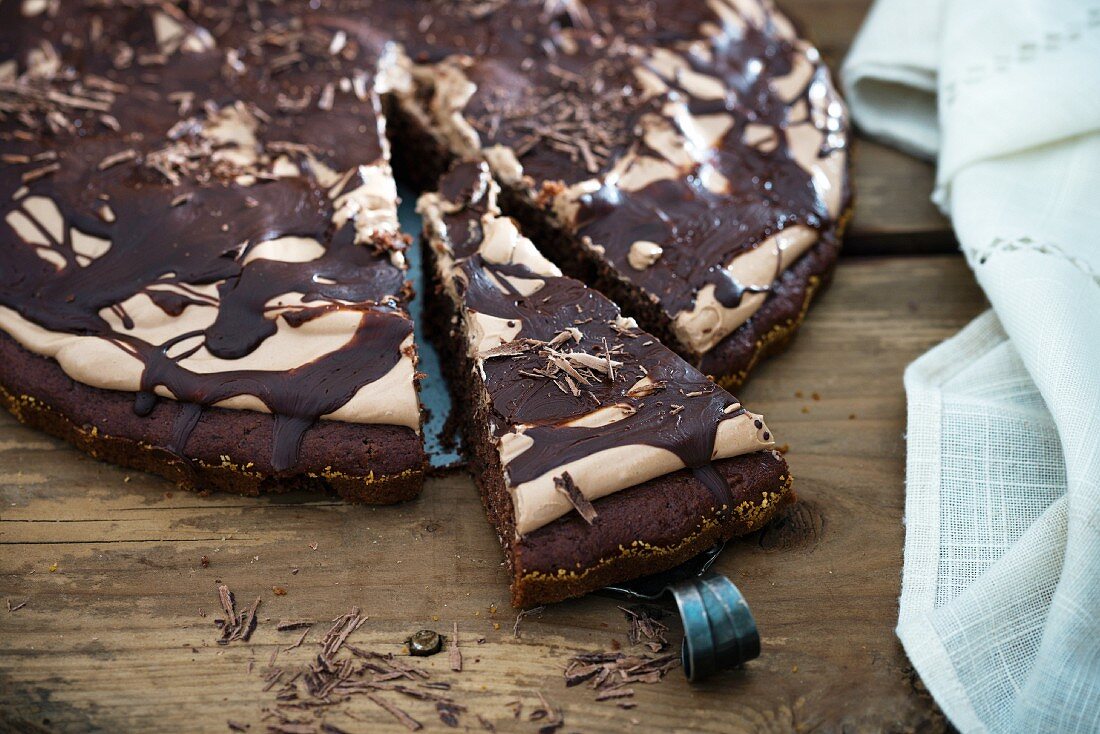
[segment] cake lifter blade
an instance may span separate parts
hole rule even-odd
[[[670,593],[677,606],[684,631],[681,655],[684,672],[689,681],[697,682],[721,670],[736,667],[760,655],[760,639],[755,620],[741,592],[727,577],[709,569],[726,544],[722,543],[672,569],[618,585],[606,587],[607,591],[634,599],[654,601]]]

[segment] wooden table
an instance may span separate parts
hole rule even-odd
[[[658,685],[636,685],[633,710],[598,701],[586,686],[564,687],[562,670],[571,655],[627,646],[625,617],[610,598],[595,596],[554,606],[524,620],[516,638],[497,538],[485,522],[471,482],[463,473],[430,480],[420,500],[393,508],[364,508],[307,495],[252,499],[188,495],[157,479],[102,464],[0,416],[0,594],[13,610],[0,609],[0,730],[38,731],[227,731],[230,719],[264,732],[263,708],[275,704],[275,690],[263,691],[270,656],[279,647],[278,665],[289,669],[310,659],[328,621],[358,605],[369,618],[351,639],[359,648],[400,653],[403,638],[420,627],[460,631],[465,669],[451,673],[445,653],[422,663],[435,680],[453,683],[448,694],[469,708],[459,725],[480,731],[479,714],[501,731],[537,731],[540,723],[527,720],[540,692],[564,713],[564,732],[773,731],[936,731],[946,723],[916,678],[894,634],[902,557],[905,401],[900,377],[908,361],[956,331],[984,308],[983,298],[960,256],[946,223],[928,203],[931,168],[864,140],[855,151],[859,203],[845,259],[790,351],[762,366],[740,396],[763,413],[788,450],[800,501],[767,529],[731,545],[717,565],[742,588],[761,626],[764,654],[744,668],[691,687],[675,669]],[[841,58],[868,4],[863,0],[788,1],[833,63]],[[230,586],[243,606],[261,597],[258,629],[249,642],[217,646],[218,583]],[[349,731],[406,731],[390,714],[363,696],[328,713],[325,720]],[[400,705],[430,731],[446,730],[430,703],[401,698]],[[278,619],[320,620],[300,648],[284,652],[301,633],[275,631]],[[525,708],[518,719],[508,705],[518,699]]]

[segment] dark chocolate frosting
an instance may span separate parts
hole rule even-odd
[[[401,240],[391,211],[395,202],[374,86],[381,47],[366,24],[307,10],[307,4],[42,3],[42,13],[26,16],[30,3],[0,4],[0,50],[10,62],[0,86],[0,142],[5,162],[0,171],[0,303],[30,324],[53,333],[100,339],[117,347],[119,364],[135,358],[142,365],[135,410],[147,414],[157,389],[194,406],[178,423],[171,449],[185,456],[187,439],[201,408],[244,395],[276,415],[274,467],[292,469],[303,432],[319,418],[344,408],[361,389],[390,373],[403,360],[412,359],[411,322],[401,309],[406,296]],[[348,315],[340,343],[317,354],[307,345],[301,361],[281,370],[238,364],[284,328],[294,330],[338,311]],[[180,317],[178,331],[153,341],[127,310],[143,294],[168,317]],[[416,409],[411,369],[404,399]],[[286,243],[282,255],[263,251],[260,245]],[[204,366],[183,364],[196,354],[205,358]],[[215,316],[194,318],[204,308]]]
[[[848,197],[845,169],[848,134],[846,114],[818,52],[799,38],[788,20],[765,0],[620,2],[616,0],[534,3],[525,14],[515,8],[523,3],[504,3],[486,19],[490,41],[442,64],[475,87],[472,91],[453,81],[436,81],[437,106],[450,98],[468,129],[456,128],[448,141],[459,155],[484,154],[498,175],[534,203],[553,209],[562,229],[578,239],[591,242],[595,256],[640,291],[639,299],[656,300],[686,353],[704,353],[745,319],[744,314],[716,319],[691,313],[697,309],[733,310],[742,304],[745,292],[767,293],[776,277],[762,280],[728,267],[740,256],[760,246],[785,248],[768,239],[799,226],[801,253],[816,238],[835,234]],[[640,242],[660,254],[641,266],[631,262],[631,246]],[[799,253],[775,254],[775,276]],[[449,122],[437,113],[435,123],[446,128]]]
[[[220,0],[168,3],[143,0],[15,1],[0,4],[0,304],[3,327],[29,348],[48,353],[54,342],[33,329],[115,344],[121,363],[138,361],[141,378],[128,381],[80,372],[73,379],[206,405],[250,396],[236,406],[269,409],[290,425],[276,450],[281,468],[290,465],[301,427],[334,412],[349,420],[389,420],[350,408],[352,397],[414,357],[402,307],[406,294],[381,100],[387,93],[423,112],[442,102],[435,130],[456,154],[483,153],[507,180],[493,152],[507,152],[521,169],[520,186],[628,281],[661,305],[686,353],[696,356],[733,325],[678,321],[693,309],[734,310],[770,287],[770,277],[740,280],[729,263],[794,227],[825,234],[835,230],[848,189],[831,174],[848,140],[844,112],[818,56],[766,0],[646,0],[348,0],[332,7],[307,0]],[[273,371],[237,366],[291,332],[339,311],[359,314],[341,346]],[[181,317],[176,334],[130,314],[138,297],[147,297],[165,317]],[[415,424],[415,391],[410,376],[402,424]],[[446,71],[472,88],[444,89]],[[649,254],[640,267],[630,259],[639,241]],[[775,273],[783,266],[782,247],[775,243]],[[186,449],[186,425],[174,444]]]
[[[462,163],[443,178],[439,195],[426,195],[421,203],[445,279],[465,315],[467,332],[476,333],[481,319],[504,324],[508,340],[496,347],[473,344],[491,407],[491,434],[505,443],[522,434],[526,448],[504,460],[508,483],[514,492],[523,493],[525,484],[568,471],[582,493],[593,471],[577,470],[575,462],[596,459],[611,448],[646,447],[671,453],[682,466],[690,467],[714,493],[718,507],[730,505],[729,487],[709,465],[713,458],[763,449],[771,445],[771,437],[759,416],[749,415],[735,398],[622,315],[615,303],[576,280],[563,276],[540,256],[516,233],[516,253],[502,263],[493,244],[486,242],[486,227],[509,227],[496,208],[490,174],[484,164]],[[747,443],[727,440],[716,446],[720,425],[739,421],[747,423]],[[612,412],[613,422],[592,421],[601,410]],[[531,529],[518,506],[518,527]]]

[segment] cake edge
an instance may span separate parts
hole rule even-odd
[[[262,436],[271,434],[275,417],[267,413],[205,407],[191,441],[212,440],[223,432],[257,444],[253,457],[223,453],[185,458],[147,439],[150,417],[161,423],[173,420],[185,405],[172,400],[160,400],[149,418],[133,413],[134,395],[87,386],[70,378],[53,359],[29,352],[6,333],[0,333],[0,403],[21,423],[65,441],[99,461],[160,476],[187,490],[205,494],[215,491],[247,496],[303,490],[329,490],[349,501],[370,504],[391,504],[418,497],[423,485],[425,459],[420,437],[408,427],[320,420],[306,433],[300,462],[293,471],[277,473],[264,466],[267,454],[258,447],[269,447]],[[380,456],[371,466],[355,466],[348,451],[323,450],[331,444],[358,444],[368,457]],[[85,421],[77,417],[73,406],[85,402],[97,418]],[[109,426],[111,414],[133,418],[132,431],[125,425]],[[390,442],[390,450],[383,450],[382,442]]]

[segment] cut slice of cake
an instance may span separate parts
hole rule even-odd
[[[425,221],[425,249],[436,283],[427,308],[430,328],[451,356],[449,377],[461,417],[472,472],[507,555],[512,575],[512,603],[518,607],[556,601],[676,565],[719,541],[760,528],[791,495],[791,476],[762,418],[745,410],[735,398],[639,328],[603,295],[560,273],[496,206],[497,187],[485,163],[462,163],[442,179],[439,192],[424,195],[418,204]]]
[[[0,258],[0,399],[20,420],[67,439],[98,458],[164,475],[189,488],[247,493],[296,487],[331,488],[350,499],[386,503],[415,496],[422,485],[423,462],[413,326],[403,307],[408,296],[403,251],[376,80],[387,62],[364,27],[305,10],[305,4],[256,4],[245,19],[236,7],[192,6],[192,17],[173,4],[4,3],[0,8],[1,77]]]
[[[502,210],[518,219],[554,263],[607,295],[684,358],[729,388],[740,383],[760,357],[781,348],[801,323],[814,293],[830,275],[840,250],[840,234],[850,206],[847,113],[820,55],[769,0],[656,0],[642,7],[617,0],[589,0],[584,3],[505,3],[484,17],[485,33],[454,38],[444,33],[430,53],[407,41],[417,87],[402,96],[396,110],[407,121],[393,126],[405,154],[443,161],[449,156],[485,159],[502,185]],[[430,28],[452,27],[458,20],[434,16]]]

